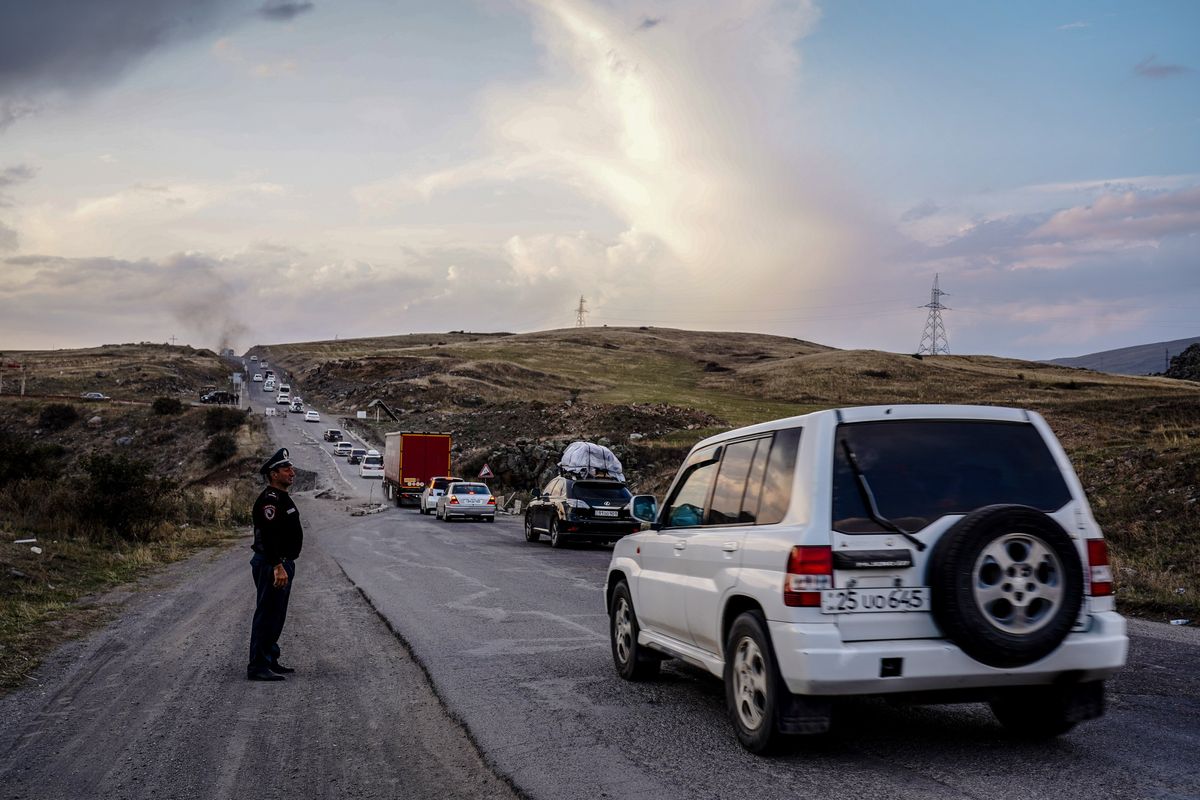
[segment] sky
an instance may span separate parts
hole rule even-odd
[[[217,347],[453,330],[522,332],[573,326],[583,296],[589,325],[639,325],[779,334],[842,348],[917,351],[937,275],[950,351],[1043,360],[1200,334],[1200,2],[963,3],[958,0],[871,1],[663,0],[5,0],[0,12],[0,350],[62,348],[147,340]]]

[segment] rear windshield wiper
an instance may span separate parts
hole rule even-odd
[[[860,495],[872,520],[884,528],[901,535],[914,544],[918,551],[926,550],[926,544],[918,539],[914,535],[883,516],[877,508],[876,501],[865,474],[858,463],[856,457],[847,440],[843,438],[841,442],[845,455],[856,477]]]

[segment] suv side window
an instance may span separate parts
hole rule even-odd
[[[744,522],[743,499],[747,495],[748,478],[756,459],[756,453],[760,447],[765,451],[769,447],[770,439],[761,438],[731,443],[725,447],[707,519],[708,524],[720,525]],[[752,499],[757,505],[758,493],[756,486]],[[752,523],[755,515],[751,511],[748,521]],[[762,474],[760,470],[759,483]]]
[[[773,524],[781,522],[790,504],[797,452],[801,434],[801,427],[777,431],[774,436],[761,490],[761,497],[757,511],[757,524]]]
[[[680,482],[665,509],[662,517],[667,527],[694,527],[702,524],[708,497],[717,473],[720,453],[717,445],[698,450],[684,465]]]

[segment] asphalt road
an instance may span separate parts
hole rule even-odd
[[[443,523],[404,508],[354,516],[379,489],[331,454],[319,434],[334,423],[306,424],[293,415],[271,419],[273,436],[332,493],[297,497],[307,534],[283,648],[301,672],[285,685],[257,685],[240,679],[251,598],[243,551],[173,569],[165,587],[108,629],[55,658],[40,687],[0,701],[0,719],[17,721],[0,734],[0,797],[228,797],[262,763],[287,765],[270,789],[306,796],[456,796],[478,782],[477,796],[502,795],[507,781],[532,798],[977,798],[1200,798],[1200,680],[1200,631],[1146,623],[1132,624],[1131,665],[1111,684],[1109,714],[1051,743],[1027,744],[1008,738],[984,706],[897,707],[881,701],[857,701],[840,708],[832,736],[798,741],[789,753],[769,760],[749,755],[737,745],[725,716],[722,686],[704,673],[669,661],[656,682],[636,685],[620,681],[612,668],[600,591],[610,552],[605,548],[555,550],[524,542],[518,521]],[[431,791],[423,766],[448,782]],[[90,775],[86,793],[65,775]],[[426,724],[444,738],[426,741]]]

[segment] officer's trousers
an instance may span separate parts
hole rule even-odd
[[[290,594],[295,573],[295,562],[289,559],[284,559],[283,564],[288,576],[288,584],[282,588],[274,588],[274,565],[257,552],[250,561],[256,590],[256,606],[252,625],[249,662],[247,668],[248,672],[265,669],[279,658],[278,640],[285,622]]]

